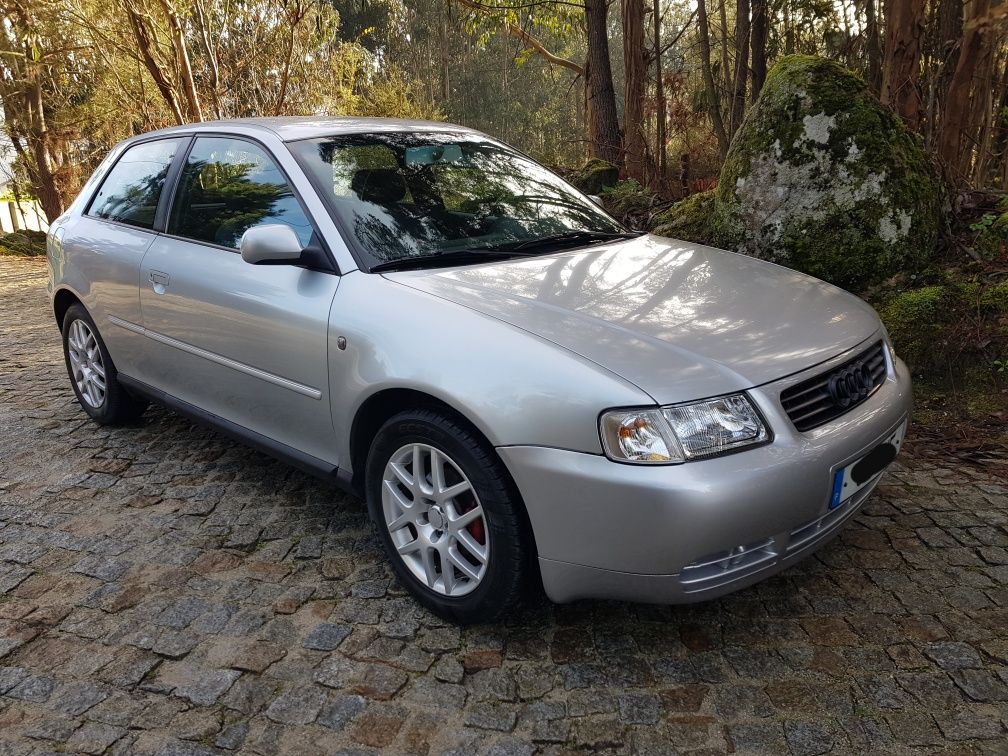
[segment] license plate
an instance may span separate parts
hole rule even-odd
[[[905,434],[907,424],[905,420],[892,435],[880,443],[859,459],[836,471],[833,482],[832,495],[829,507],[831,510],[837,507],[861,489],[870,484],[895,458],[899,450]]]

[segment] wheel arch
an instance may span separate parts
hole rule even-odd
[[[442,399],[418,389],[400,388],[386,388],[376,392],[363,401],[355,414],[351,425],[350,442],[350,455],[352,470],[351,486],[362,498],[365,494],[364,476],[368,452],[377,433],[385,422],[400,412],[417,409],[431,409],[444,412],[467,427],[487,444],[497,459],[507,478],[508,487],[518,503],[527,533],[531,541],[534,557],[538,555],[535,535],[523,497],[506,464],[496,452],[494,445],[480,427],[463,413]],[[538,571],[538,559],[533,557],[533,569]]]
[[[74,292],[67,288],[59,288],[53,296],[53,310],[57,326],[61,331],[66,313],[71,306],[75,304],[80,304],[84,307],[82,300]]]

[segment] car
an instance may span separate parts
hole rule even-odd
[[[48,233],[49,290],[72,388],[83,410],[100,424],[130,424],[154,400],[362,496],[397,578],[424,607],[458,623],[492,621],[543,590],[555,603],[590,598],[673,604],[707,600],[753,584],[801,560],[826,543],[858,512],[903,444],[912,401],[910,376],[872,307],[824,281],[750,257],[630,230],[553,172],[488,135],[445,123],[359,118],[259,118],[182,125],[130,138],[113,149]]]

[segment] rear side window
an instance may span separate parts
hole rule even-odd
[[[88,215],[148,229],[153,227],[155,215],[170,165],[184,139],[175,138],[148,142],[132,146],[125,151],[105,178],[87,210]]]
[[[196,140],[181,174],[167,230],[170,234],[237,249],[244,231],[258,225],[281,223],[291,227],[305,246],[310,243],[313,228],[281,171],[274,161],[261,147],[241,139],[222,137],[201,137]]]

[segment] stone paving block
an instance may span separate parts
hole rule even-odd
[[[287,691],[273,701],[266,711],[266,716],[275,722],[283,724],[309,724],[317,718],[322,707],[326,701],[326,694],[320,689],[315,687],[301,686]]]
[[[309,634],[303,644],[304,648],[326,651],[335,650],[352,632],[352,626],[342,624],[322,623],[315,627]]]
[[[172,691],[174,695],[187,700],[198,706],[209,706],[214,704],[220,696],[226,693],[242,673],[235,670],[213,670],[201,674],[196,678],[175,687]]]

